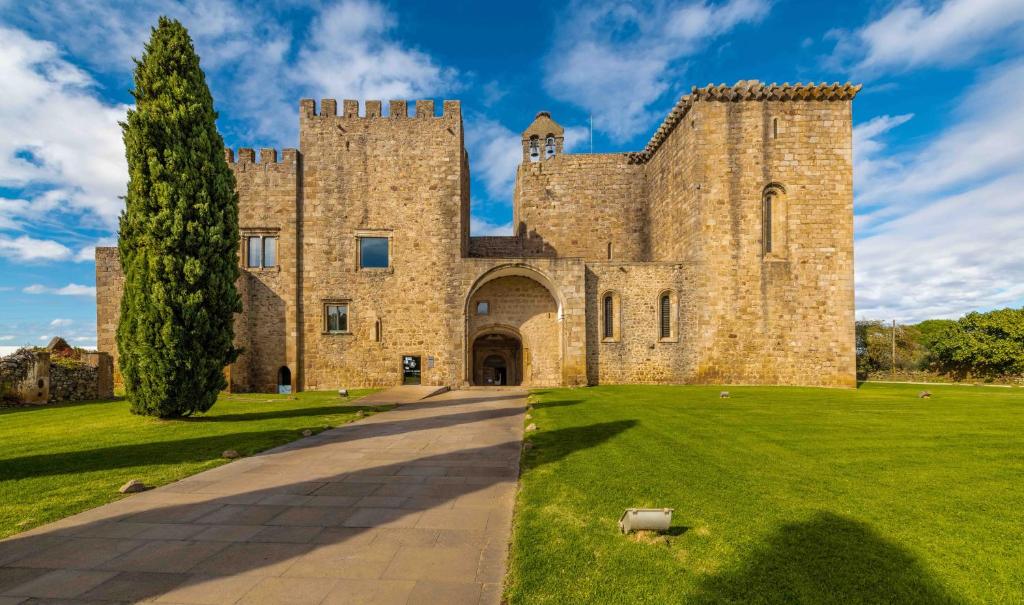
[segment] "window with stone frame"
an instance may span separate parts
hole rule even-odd
[[[252,269],[277,267],[278,263],[278,236],[274,235],[254,235],[245,235],[246,247],[246,267]]]
[[[392,240],[390,231],[374,231],[358,232],[356,238],[358,266],[359,270],[382,270],[391,268]]]
[[[334,334],[343,334],[350,333],[350,326],[349,305],[349,301],[333,301],[324,303],[324,332]]]
[[[489,301],[478,301],[476,305],[476,315],[489,315]]]
[[[658,339],[662,342],[674,342],[678,340],[678,298],[675,290],[664,290],[658,295],[657,310]]]
[[[602,341],[607,342],[615,342],[619,340],[621,331],[620,320],[620,298],[618,294],[612,290],[603,294],[600,300],[601,307],[600,316],[600,332]]]

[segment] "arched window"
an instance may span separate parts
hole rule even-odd
[[[613,246],[611,242],[607,242],[607,256],[608,260],[612,260],[613,256]]]
[[[607,339],[612,339],[614,336],[614,301],[611,294],[606,294],[603,300],[603,337]]]
[[[661,342],[676,342],[678,339],[678,298],[675,290],[664,290],[658,295],[657,306],[657,312],[658,340]]]
[[[382,319],[376,319],[374,327],[374,342],[381,342],[382,338]]]
[[[777,139],[778,137],[779,130],[778,129],[778,118],[776,117],[777,118],[773,118],[772,123],[773,139]]]
[[[529,144],[529,156],[531,162],[536,162],[540,160],[540,151],[539,138],[535,135],[530,137]]]
[[[281,366],[278,371],[277,386],[277,392],[280,394],[291,394],[291,374],[290,369],[286,366]]]
[[[555,139],[552,135],[548,135],[546,139],[545,148],[545,159],[549,158],[554,157],[556,150]]]
[[[659,305],[659,330],[660,338],[671,338],[671,299],[669,293],[663,293],[660,298]]]
[[[762,248],[763,256],[767,258],[781,259],[786,257],[787,247],[787,209],[785,188],[776,183],[771,183],[764,189],[762,197]]]

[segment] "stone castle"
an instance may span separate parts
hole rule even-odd
[[[472,385],[565,386],[622,383],[678,383],[855,385],[851,102],[861,86],[833,84],[782,85],[745,81],[695,88],[679,100],[642,151],[625,153],[563,153],[563,129],[544,111],[525,129],[514,193],[514,236],[470,237],[470,174],[459,101],[445,101],[439,116],[432,101],[390,102],[386,116],[379,101],[344,101],[339,114],[336,100],[301,100],[299,149],[226,151],[239,196],[242,313],[235,320],[236,341],[246,352],[227,370],[233,391],[281,391],[416,383],[456,387]],[[116,356],[115,335],[123,280],[115,248],[97,248],[98,348]]]

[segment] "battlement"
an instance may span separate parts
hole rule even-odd
[[[337,117],[353,119],[361,118],[366,119],[380,118],[391,119],[461,117],[461,102],[457,100],[444,100],[442,106],[442,113],[439,117],[435,111],[435,102],[431,100],[417,100],[413,102],[414,114],[410,115],[409,102],[404,100],[391,100],[388,104],[388,113],[384,116],[382,102],[378,100],[364,100],[362,115],[360,115],[360,102],[356,100],[343,100],[340,115],[338,111],[338,104],[336,99],[322,99],[320,103],[320,110],[317,114],[315,99],[301,99],[300,104],[300,116],[304,118],[327,117]]]
[[[805,84],[799,82],[794,85],[787,83],[779,84],[775,83],[765,84],[757,80],[741,80],[730,86],[723,83],[718,85],[710,84],[699,88],[694,86],[690,93],[682,96],[653,135],[644,150],[627,154],[631,163],[644,163],[650,159],[674,128],[687,114],[696,102],[723,101],[729,102],[748,101],[851,101],[861,89],[862,85],[853,85],[849,82],[842,84],[836,82],[829,84],[824,82],[816,84],[812,82]]]
[[[283,148],[280,157],[280,159],[276,148],[261,148],[259,151],[259,161],[256,160],[256,151],[252,148],[239,148],[236,162],[235,152],[230,148],[224,148],[226,162],[231,165],[253,164],[264,165],[293,165],[297,163],[298,150],[291,148]]]

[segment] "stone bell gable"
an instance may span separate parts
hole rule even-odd
[[[521,135],[522,155],[513,193],[514,234],[507,236],[470,237],[469,168],[459,101],[401,101],[300,101],[298,148],[226,151],[239,192],[239,288],[245,309],[235,320],[236,340],[247,352],[228,369],[232,389],[266,391],[390,385],[413,382],[450,386],[514,384],[544,386],[620,383],[737,383],[854,386],[852,152],[851,102],[861,87],[848,84],[765,84],[749,81],[693,89],[676,104],[642,150],[622,153],[574,153],[565,151],[564,128],[547,112],[539,112]],[[122,283],[115,249],[97,249],[98,330],[100,349],[116,355],[114,340]]]

